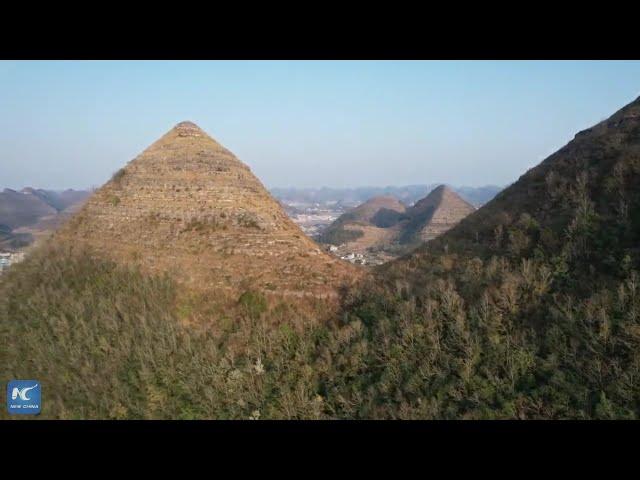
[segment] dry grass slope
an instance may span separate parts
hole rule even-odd
[[[294,224],[246,165],[190,121],[179,124],[114,175],[58,233],[55,240],[75,245],[89,245],[111,259],[124,263],[134,262],[150,273],[170,272],[182,283],[201,290],[222,289],[240,292],[250,288],[262,289],[277,295],[327,297],[336,296],[336,286],[358,277],[359,270],[326,254]]]

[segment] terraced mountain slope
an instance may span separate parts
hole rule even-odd
[[[325,253],[295,225],[247,166],[192,122],[181,122],[115,174],[56,235],[57,239],[88,245],[111,258],[124,262],[135,262],[152,271],[170,271],[188,285],[204,289],[219,288],[237,289],[258,288],[280,294],[325,296],[332,295],[345,279],[357,278],[359,270]]]
[[[401,230],[401,242],[423,242],[432,240],[450,229],[468,215],[475,211],[474,207],[463,199],[447,185],[440,185],[408,210],[406,214],[408,220]]]

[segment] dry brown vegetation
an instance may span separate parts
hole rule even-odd
[[[183,121],[121,169],[87,201],[83,209],[55,234],[52,242],[89,246],[115,261],[137,259],[140,267],[149,273],[171,272],[179,282],[195,288],[233,290],[238,294],[247,287],[239,284],[250,282],[253,288],[264,289],[271,285],[277,287],[273,291],[293,296],[312,293],[320,297],[335,295],[340,284],[358,278],[359,272],[352,266],[327,255],[295,225],[247,166],[193,123]]]

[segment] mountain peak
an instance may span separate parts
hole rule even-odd
[[[149,154],[152,152],[162,150],[173,150],[180,149],[191,152],[203,151],[211,151],[224,152],[229,158],[234,156],[206,132],[193,122],[189,121],[183,121],[177,124],[151,145],[142,154]]]
[[[201,128],[193,122],[188,120],[187,120],[177,123],[175,127],[176,128],[184,127],[188,128],[192,128],[194,127],[197,128]]]
[[[411,218],[404,239],[418,239],[422,241],[427,241],[437,237],[451,228],[476,209],[447,185],[443,184],[437,187],[407,211],[407,215]]]
[[[416,205],[427,198],[436,199],[436,197],[440,201],[446,197],[451,196],[458,196],[448,185],[444,184],[440,184],[435,188],[424,198],[418,202],[416,202]]]
[[[192,121],[182,121],[174,126],[167,134],[170,138],[182,137],[195,138],[205,138],[211,140],[215,142],[215,140],[208,135],[205,131]]]
[[[182,136],[201,136],[206,134],[199,126],[194,123],[190,121],[182,121],[176,125],[172,130]]]
[[[443,202],[452,203],[460,205],[465,205],[469,207],[471,212],[476,209],[473,206],[460,197],[452,188],[445,184],[441,184],[430,192],[429,194],[417,202],[415,204],[411,209],[414,212],[423,211],[427,209],[434,209],[440,206]]]
[[[177,278],[192,286],[203,288],[220,287],[237,290],[249,287],[298,296],[308,294],[333,295],[340,280],[357,275],[350,266],[326,254],[295,225],[248,167],[193,123],[186,121],[178,124],[118,172],[90,198],[81,211],[59,231],[59,235],[75,244],[84,243],[106,256],[125,263],[134,262],[151,271],[176,271]]]

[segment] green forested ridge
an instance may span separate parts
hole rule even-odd
[[[379,269],[371,280],[345,293],[341,311],[332,321],[314,321],[314,311],[302,312],[286,304],[270,304],[257,292],[244,293],[233,310],[215,310],[215,298],[202,298],[199,305],[184,304],[170,278],[146,277],[134,270],[85,255],[71,256],[64,250],[41,251],[11,269],[0,281],[0,378],[39,378],[43,384],[43,417],[62,418],[637,418],[640,414],[640,255],[640,98],[605,121],[584,132],[439,239]],[[194,309],[214,316],[215,329],[199,328],[184,322]]]

